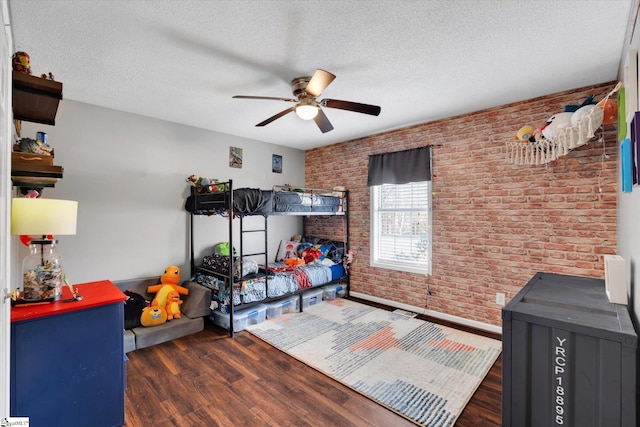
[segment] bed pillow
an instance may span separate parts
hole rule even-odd
[[[344,255],[344,242],[340,241],[331,241],[330,245],[331,247],[327,255],[327,257],[336,263],[341,263]]]
[[[297,248],[297,257],[305,259],[305,263],[310,263],[309,259],[313,258],[313,262],[319,262],[325,259],[327,255],[332,248],[332,245],[328,244],[326,245],[307,243],[300,243]],[[311,257],[309,251],[314,251],[313,257]]]
[[[330,249],[325,253],[325,257],[330,259],[336,263],[341,263],[344,255],[344,248],[345,244],[341,241],[335,241],[321,238],[313,236],[306,236],[304,240],[314,245],[323,245],[321,246],[329,245]]]
[[[276,261],[283,261],[288,258],[297,257],[297,250],[300,243],[292,241],[282,240],[279,247],[276,257]]]
[[[315,247],[320,250],[320,251],[322,254],[318,261],[321,261],[327,258],[328,254],[331,250],[333,247],[333,245],[331,244],[327,244],[323,245],[316,245]]]
[[[306,242],[304,243],[299,243],[297,247],[296,248],[296,256],[300,258],[303,258],[303,253],[306,248],[309,248],[315,246],[311,243]]]

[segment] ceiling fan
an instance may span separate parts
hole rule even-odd
[[[320,107],[333,108],[356,112],[376,116],[380,115],[381,109],[379,106],[326,98],[321,100],[316,99],[328,86],[335,78],[336,76],[331,73],[321,69],[317,69],[311,77],[300,77],[294,78],[291,82],[291,87],[295,98],[270,97],[237,95],[232,98],[251,99],[278,100],[288,102],[295,102],[296,105],[280,112],[256,125],[258,127],[264,126],[278,119],[291,112],[295,112],[299,117],[305,120],[309,120],[313,119],[323,134],[330,131],[334,128]]]

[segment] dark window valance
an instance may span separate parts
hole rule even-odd
[[[371,155],[369,157],[368,186],[372,186],[384,184],[403,184],[411,182],[431,181],[431,164],[430,157],[431,151],[430,147],[426,146],[418,148],[395,152]]]

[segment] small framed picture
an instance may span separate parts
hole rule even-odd
[[[242,168],[243,156],[243,149],[241,148],[234,147],[230,147],[229,154],[229,166],[235,168]]]
[[[275,173],[282,173],[282,156],[280,155],[273,154],[272,159],[272,172]]]

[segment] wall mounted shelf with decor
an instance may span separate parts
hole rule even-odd
[[[27,163],[16,159],[27,153],[14,153],[12,155],[12,170],[11,172],[13,185],[16,186],[33,188],[36,187],[53,187],[58,180],[63,177],[63,167],[50,164],[36,163]],[[51,156],[41,156],[44,157],[53,157]]]
[[[622,88],[622,83],[618,83],[602,100],[597,102],[593,101],[593,96],[586,99],[582,106],[566,106],[564,112],[558,113],[549,118],[542,128],[535,129],[529,125],[524,126],[519,130],[514,139],[506,142],[507,152],[506,157],[509,162],[518,165],[547,165],[561,157],[568,155],[571,151],[588,143],[596,138],[596,132],[602,125],[615,123],[618,119],[618,108],[615,101],[609,99]],[[575,107],[575,109],[568,109],[568,107]]]
[[[59,103],[62,98],[62,83],[13,71],[12,75],[13,85],[13,117],[15,121],[26,121],[50,125],[54,125]],[[11,177],[14,186],[27,188],[54,187],[57,181],[63,177],[63,167],[53,165],[53,155],[44,155],[21,152],[15,146],[12,155]],[[16,132],[20,137],[20,129],[16,124]]]
[[[20,120],[51,125],[55,125],[55,118],[60,100],[62,99],[62,83],[13,71],[12,77],[13,79],[13,110],[14,120]]]
[[[50,187],[54,187],[57,181],[63,177],[63,167],[53,165],[54,155],[45,155],[16,151],[12,151],[11,174],[12,181],[14,186],[29,188]]]

